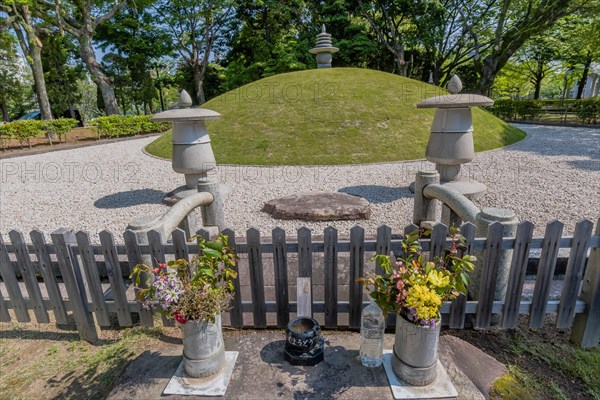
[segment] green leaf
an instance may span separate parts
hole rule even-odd
[[[200,271],[203,275],[208,276],[214,278],[214,271],[212,269],[208,268],[201,268]]]
[[[221,255],[220,251],[210,248],[205,248],[201,251],[203,251],[203,255],[212,257],[217,258],[221,256]]]

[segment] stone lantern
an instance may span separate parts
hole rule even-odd
[[[191,97],[184,89],[179,96],[178,108],[165,111],[155,115],[152,120],[163,122],[169,121],[173,123],[172,132],[172,167],[175,172],[184,174],[186,184],[169,193],[164,199],[165,203],[172,205],[181,199],[203,191],[213,191],[202,187],[215,184],[208,179],[208,173],[216,167],[216,163],[209,136],[204,121],[220,119],[221,115],[214,111],[202,108],[191,108],[192,102]]]
[[[316,54],[317,68],[331,68],[332,54],[338,52],[339,48],[333,47],[330,34],[326,33],[326,29],[323,23],[321,33],[317,35],[316,47],[308,51],[312,54]]]
[[[486,185],[473,180],[460,178],[461,165],[470,162],[475,156],[473,140],[473,128],[471,106],[489,106],[494,103],[492,99],[484,96],[473,94],[458,94],[462,89],[462,83],[456,74],[449,81],[447,88],[451,94],[433,97],[417,104],[417,108],[435,108],[436,110],[426,151],[426,159],[436,164],[436,169],[440,175],[442,184],[448,186],[471,199],[475,199],[481,196],[487,189]]]

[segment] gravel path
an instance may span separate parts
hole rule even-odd
[[[144,155],[141,150],[155,137],[8,159],[0,161],[0,231],[6,240],[9,229],[18,229],[26,233],[35,228],[48,233],[61,227],[88,231],[96,241],[97,234],[104,229],[112,231],[119,240],[129,220],[137,216],[164,213],[168,208],[160,203],[163,195],[184,182],[183,176],[172,172],[170,162]],[[219,166],[214,173],[232,189],[225,207],[226,224],[240,233],[251,227],[258,227],[266,236],[276,225],[291,230],[307,225],[316,233],[330,225],[340,229],[340,235],[347,235],[351,227],[358,224],[364,227],[367,235],[373,235],[380,224],[388,224],[396,233],[411,221],[413,198],[407,188],[418,169],[432,169],[432,164],[425,161],[330,167],[273,167]],[[600,214],[600,129],[518,125],[530,135],[523,141],[511,147],[477,154],[476,159],[463,168],[463,173],[487,185],[489,190],[478,205],[503,207],[514,209],[521,220],[529,220],[536,225],[536,236],[541,236],[548,221],[558,219],[565,223],[565,234],[571,234],[577,221],[588,217],[595,223]],[[346,221],[310,223],[302,221],[279,221],[260,211],[264,201],[301,191],[340,191],[362,196],[372,203],[372,218],[367,221]]]

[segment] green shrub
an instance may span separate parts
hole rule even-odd
[[[500,118],[511,120],[515,119],[515,101],[510,99],[500,99],[495,101],[493,107],[490,108],[490,111],[495,115]]]
[[[19,120],[3,125],[2,130],[4,132],[3,136],[6,136],[11,139],[18,140],[22,148],[25,141],[31,149],[31,139],[38,136],[45,135],[46,131],[45,125],[46,127],[45,121],[33,120]]]
[[[155,133],[159,132],[163,132],[171,128],[171,123],[165,122],[155,122],[151,120],[152,116],[141,116],[140,130],[142,134]]]
[[[539,100],[521,100],[515,102],[515,113],[520,119],[525,120],[531,121],[539,118],[544,112],[542,108],[543,102]]]
[[[53,135],[51,134],[58,135],[60,143],[63,134],[66,140],[66,134],[72,130],[77,124],[77,120],[70,118],[60,118],[49,121],[44,121],[46,126],[46,130],[48,134]]]
[[[595,123],[600,121],[600,98],[596,97],[581,100],[576,103],[574,107],[574,111],[577,117],[582,120],[583,123]]]
[[[6,142],[12,138],[11,133],[8,127],[8,124],[1,124],[0,127],[0,146],[4,151],[6,147]]]
[[[90,124],[97,133],[99,138],[102,136],[109,137],[118,137],[157,132],[161,132],[169,129],[170,124],[166,123],[156,123],[151,121],[151,116],[126,116],[112,115],[114,116],[99,117],[93,120]]]

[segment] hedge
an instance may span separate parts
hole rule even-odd
[[[18,140],[22,149],[25,143],[32,147],[31,139],[37,137],[46,136],[50,144],[52,144],[52,138],[58,136],[59,141],[77,125],[77,120],[69,118],[61,118],[48,121],[42,120],[19,120],[5,124],[0,125],[0,146],[4,149],[8,140]],[[98,138],[105,137],[119,137],[167,131],[171,127],[171,123],[157,123],[152,121],[150,116],[114,116],[100,117],[93,120],[90,123],[91,128],[98,134]]]
[[[543,113],[543,102],[539,100],[518,100],[518,101],[506,99],[495,100],[494,106],[490,110],[498,117],[511,120],[519,119],[524,120],[531,120],[538,119]]]
[[[90,125],[94,131],[98,134],[98,138],[105,137],[116,137],[131,136],[135,135],[166,131],[171,127],[171,123],[159,123],[151,121],[151,116],[123,116],[113,115],[111,116],[99,117],[91,121]]]
[[[600,122],[600,98],[598,97],[585,99],[578,101],[574,108],[575,115],[585,123],[596,123]]]
[[[52,135],[58,135],[60,137],[68,132],[77,125],[77,120],[69,118],[62,118],[49,121],[41,120],[18,120],[6,124],[0,125],[0,140],[3,149],[8,140],[18,140],[22,149],[25,142],[31,147],[31,139],[37,137],[46,136],[50,144],[52,144]]]
[[[511,120],[526,120],[530,121],[539,119],[541,115],[549,111],[564,111],[568,113],[573,113],[584,123],[597,123],[600,119],[600,99],[596,98],[588,99],[575,99],[553,100],[520,100],[502,99],[496,100],[493,106],[488,109],[497,116],[504,119]]]

